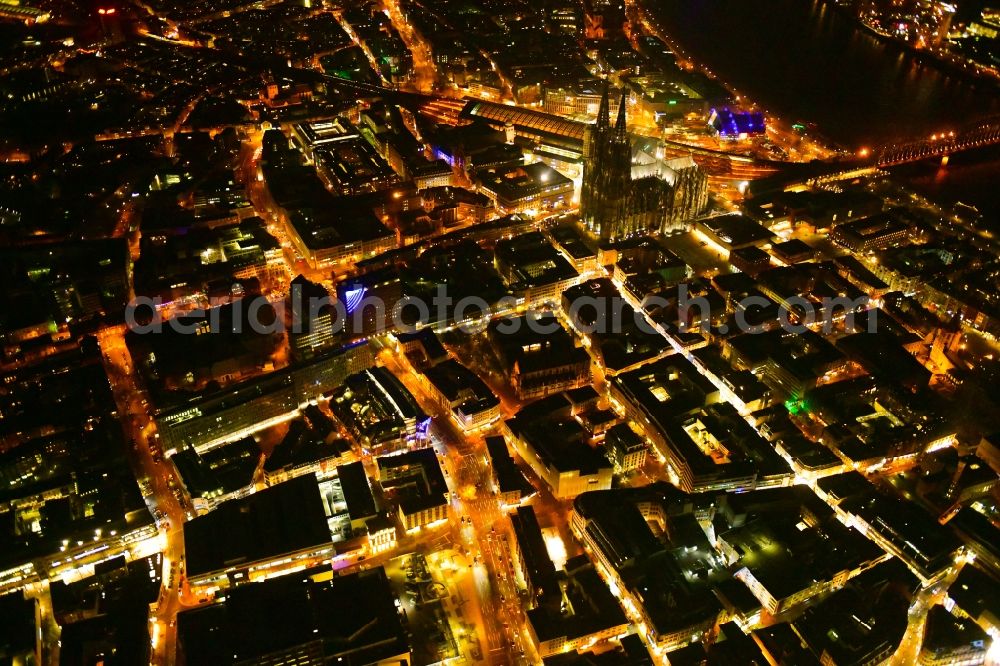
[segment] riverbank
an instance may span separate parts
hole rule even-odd
[[[674,47],[682,60],[694,62],[745,99],[751,99],[770,116],[815,128],[808,134],[852,151],[907,141],[963,125],[973,118],[1000,113],[1000,94],[968,83],[968,79],[946,75],[941,69],[917,61],[898,46],[890,45],[859,29],[856,23],[821,0],[710,0],[694,3],[683,0],[640,0],[651,25]]]
[[[878,40],[883,44],[898,50],[920,63],[936,67],[948,75],[966,78],[970,85],[983,86],[1000,93],[1000,74],[977,65],[970,68],[966,61],[961,63],[954,61],[959,57],[949,53],[943,54],[926,49],[918,48],[908,42],[880,31],[860,18],[848,7],[839,3],[835,0],[818,0],[824,4],[832,8],[860,28],[867,34]]]
[[[947,165],[942,165],[939,159],[929,160],[893,167],[889,170],[893,179],[936,201],[952,206],[960,204],[974,208],[994,232],[1000,234],[1000,190],[996,186],[996,175],[1000,170],[1000,146],[994,146],[961,153],[951,156]]]
[[[811,122],[808,131],[793,129],[796,124],[806,127],[806,123],[800,123],[798,119],[789,120],[774,113],[760,104],[749,95],[741,91],[731,82],[720,76],[710,68],[685,51],[684,47],[676,41],[659,19],[652,7],[647,5],[651,0],[627,0],[627,5],[633,6],[645,32],[663,41],[672,52],[679,66],[701,72],[726,89],[741,106],[753,109],[758,109],[764,112],[768,126],[778,133],[785,143],[791,138],[806,145],[801,150],[806,157],[798,161],[809,161],[813,159],[824,159],[852,153],[849,149],[845,149],[818,132]]]

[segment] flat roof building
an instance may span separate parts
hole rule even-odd
[[[949,528],[940,524],[921,507],[910,502],[881,493],[869,484],[867,488],[849,495],[839,502],[837,509],[849,517],[854,526],[885,549],[895,555],[925,581],[937,580],[952,566],[963,548],[962,543]]]
[[[492,322],[488,329],[488,337],[504,363],[513,389],[519,399],[529,399],[541,397],[557,391],[571,389],[589,383],[591,376],[591,360],[586,350],[581,348],[553,314],[543,314],[539,316],[526,315],[508,320]]]
[[[571,263],[539,232],[531,232],[501,241],[495,247],[495,266],[508,287],[526,307],[537,307],[546,303],[553,304],[560,302],[562,293],[578,281],[579,275]]]
[[[564,291],[560,305],[571,325],[583,337],[588,339],[590,352],[602,366],[605,374],[611,376],[626,372],[672,352],[670,344],[662,334],[647,324],[644,313],[633,308],[628,299],[624,298],[615,283],[606,276],[585,281]]]
[[[627,417],[642,428],[679,478],[680,487],[689,492],[726,488],[750,488],[788,484],[791,480],[791,470],[766,441],[757,434],[728,403],[722,403],[718,389],[700,374],[689,361],[679,356],[672,356],[613,378],[610,383],[610,395],[621,407]]]
[[[585,493],[575,499],[570,522],[574,535],[583,543],[588,554],[599,565],[626,605],[631,605],[638,616],[644,640],[653,649],[674,650],[696,640],[705,639],[715,628],[726,611],[711,590],[720,582],[731,579],[730,573],[718,557],[696,517],[707,518],[713,496],[691,496],[666,483],[658,483],[638,488]]]
[[[846,664],[868,664],[881,663],[891,657],[899,647],[907,630],[909,606],[916,588],[916,580],[899,560],[893,558],[866,572],[818,604],[807,609],[804,614],[793,622],[796,632],[802,636],[814,654],[819,655],[823,663]]]
[[[775,393],[778,398],[800,398],[826,376],[832,376],[847,367],[846,356],[820,334],[810,330],[792,334],[780,329],[756,333],[747,333],[728,338],[722,346],[723,356],[737,369],[754,371]]]
[[[737,214],[731,214],[699,219],[695,223],[696,229],[713,242],[728,252],[735,249],[762,245],[773,237],[771,233],[750,218]]]
[[[381,487],[396,504],[401,522],[406,530],[414,530],[423,526],[447,519],[449,503],[449,489],[436,453],[433,448],[422,448],[376,458]]]
[[[861,471],[872,471],[910,465],[926,452],[952,445],[956,440],[956,426],[936,409],[897,387],[886,385],[870,376],[863,376],[817,387],[807,392],[801,401],[789,403],[794,411],[808,413],[822,429],[822,442],[848,466]]]
[[[909,222],[890,212],[886,212],[870,217],[844,223],[836,226],[830,235],[831,239],[852,251],[862,253],[889,247],[898,247],[908,243],[914,228]]]
[[[411,332],[400,332],[394,334],[400,351],[402,351],[412,366],[417,369],[433,366],[450,358],[448,353],[435,333],[431,328],[424,328]]]
[[[373,363],[372,352],[367,343],[361,342],[324,351],[305,362],[218,390],[207,390],[196,393],[170,396],[157,405],[155,419],[164,451],[190,446],[202,452],[288,419],[300,405],[342,384],[347,376]]]
[[[317,571],[305,571],[230,590],[224,602],[182,611],[177,617],[178,649],[183,663],[189,666],[235,666],[290,663],[309,664],[377,664],[406,663],[410,658],[408,639],[384,568],[378,568],[326,579]]]
[[[0,406],[0,540],[0,594],[20,589],[44,576],[54,579],[73,574],[97,560],[112,557],[129,549],[132,543],[156,536],[156,526],[125,454],[128,450],[112,389],[95,339],[85,337],[78,345],[72,343],[35,358],[17,362],[4,369]]]
[[[354,459],[355,455],[349,440],[342,438],[336,430],[332,421],[317,406],[309,404],[303,411],[307,419],[296,419],[291,422],[286,436],[270,453],[264,461],[262,468],[265,483],[272,485],[300,475],[314,473],[321,479],[331,476],[339,466]]]
[[[352,526],[355,530],[362,527],[370,520],[378,516],[378,509],[363,463],[359,461],[343,465],[338,468],[337,474]]]
[[[962,664],[983,664],[993,640],[985,631],[971,620],[957,617],[948,612],[943,606],[935,605],[928,611],[924,638],[918,657],[918,665],[923,666],[948,666]]]
[[[289,216],[290,221],[287,227],[290,239],[314,269],[328,268],[340,264],[355,262],[396,248],[397,240],[395,233],[383,224],[368,207],[351,203],[345,196],[339,200],[331,200],[328,206],[320,208],[304,208],[296,210]]]
[[[630,623],[614,595],[610,591],[593,566],[584,555],[569,561],[563,574],[565,578],[554,605],[544,604],[527,611],[528,630],[542,658],[552,655],[579,649],[583,646],[620,637],[628,631]]]
[[[513,418],[506,421],[506,426],[510,432],[514,448],[548,486],[555,497],[562,499],[573,497],[583,492],[610,488],[612,476],[612,466],[599,451],[585,442],[585,430],[576,419],[570,416],[570,404],[564,394],[558,394],[545,398],[522,409]]]
[[[717,526],[718,548],[735,572],[734,576],[745,584],[771,616],[839,587],[852,578],[888,559],[889,555],[863,535],[840,522],[833,511],[808,490],[799,485],[784,489],[768,490],[722,497],[720,511],[730,528],[723,531]]]
[[[423,413],[415,399],[398,379],[387,368],[379,366],[348,377],[341,388],[334,391],[331,397],[330,408],[364,450],[379,453],[395,450],[409,443],[422,441],[426,436],[430,418]]]
[[[361,136],[357,129],[346,118],[338,117],[337,118],[296,124],[292,128],[292,137],[291,142],[298,146],[306,155],[313,159],[313,151],[318,148],[327,147],[339,143],[348,142]]]
[[[550,234],[556,247],[571,263],[578,273],[594,271],[598,269],[597,253],[596,248],[592,247],[584,233],[574,224],[568,224],[551,229]]]
[[[988,572],[978,565],[970,564],[962,568],[954,582],[949,586],[945,606],[957,615],[969,617],[981,627],[994,635],[1000,627],[1000,579],[992,572]]]
[[[25,663],[41,663],[35,636],[36,600],[27,599],[20,591],[0,596],[0,617],[4,617],[4,621],[0,627],[0,652],[8,662],[17,663],[19,659],[23,659]]]
[[[741,110],[724,107],[711,109],[708,121],[709,126],[714,133],[722,138],[732,140],[745,139],[765,135],[765,119],[762,112]]]
[[[230,500],[221,504],[212,512],[184,523],[187,577],[191,584],[225,587],[231,582],[237,584],[250,581],[271,569],[275,562],[289,558],[328,558],[332,551],[331,535],[327,523],[316,477],[306,474],[243,498]]]
[[[342,196],[385,190],[400,182],[400,178],[372,145],[359,137],[315,148],[313,152],[318,175],[329,190]]]
[[[475,177],[479,190],[492,199],[498,209],[507,213],[535,212],[539,213],[557,210],[569,207],[572,201],[574,188],[573,181],[540,161],[534,164],[507,166],[477,171]]]
[[[532,606],[559,598],[559,587],[555,566],[548,553],[535,511],[531,506],[521,506],[509,515],[513,530],[515,544],[515,565],[528,593]]]
[[[485,441],[491,469],[501,502],[506,506],[519,505],[523,500],[536,492],[534,487],[526,478],[510,455],[505,439],[501,436],[488,436]]]
[[[796,238],[786,241],[773,244],[770,250],[771,254],[782,263],[786,265],[791,265],[812,260],[816,254],[816,250],[801,240]]]
[[[646,460],[648,447],[644,438],[636,433],[627,423],[617,423],[608,430],[604,438],[606,451],[609,459],[613,464],[616,473],[625,473],[636,470],[642,467]]]
[[[464,433],[487,427],[501,417],[501,403],[486,383],[470,370],[453,359],[449,359],[426,369],[422,375],[445,410],[449,413]]]
[[[254,474],[260,462],[262,454],[255,441],[249,436],[200,454],[193,449],[184,449],[169,458],[178,471],[182,483],[197,511],[202,512],[209,510],[221,501],[249,494],[253,489]]]

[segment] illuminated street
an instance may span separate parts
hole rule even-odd
[[[969,2],[710,2],[561,0],[538,4],[410,0],[184,3],[118,0],[98,3],[0,2],[0,298],[0,481],[0,649],[5,663],[44,666],[456,665],[497,666],[675,666],[679,664],[1000,664],[1000,398],[1000,199],[1000,99],[995,89],[1000,9]]]

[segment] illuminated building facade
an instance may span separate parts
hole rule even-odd
[[[317,480],[314,475],[304,475],[243,498],[230,500],[221,504],[212,512],[184,523],[184,534],[187,560],[186,573],[192,586],[209,586],[226,587],[266,577],[295,560],[302,562],[330,557],[333,548]]]
[[[342,384],[348,376],[370,366],[374,359],[368,345],[361,343],[324,351],[309,362],[258,378],[239,383],[220,391],[207,391],[192,397],[184,403],[163,408],[157,413],[155,420],[164,450],[179,449],[186,445],[192,447],[200,454],[280,421],[289,419],[299,406]]]
[[[376,462],[381,487],[397,505],[401,524],[407,531],[448,519],[448,487],[436,453],[433,448],[423,448],[377,458]]]
[[[728,108],[712,109],[710,113],[708,122],[710,131],[720,138],[728,140],[738,140],[764,136],[766,124],[762,112],[734,110]]]
[[[480,172],[476,177],[479,190],[492,200],[498,209],[507,213],[517,213],[555,210],[567,206],[573,195],[573,184],[570,179],[543,163],[538,162],[533,164],[501,167]]]
[[[652,232],[663,232],[679,227],[684,221],[701,213],[708,204],[707,177],[691,159],[665,161],[661,150],[654,147],[651,154],[641,143],[634,146],[626,125],[627,94],[622,96],[614,126],[610,125],[610,107],[606,88],[601,99],[596,123],[586,127],[583,144],[584,166],[580,200],[581,215],[587,228],[603,240],[616,240]]]
[[[384,367],[376,367],[347,377],[342,386],[332,393],[330,405],[331,410],[365,452],[386,453],[426,440],[430,419],[421,410],[415,399],[401,382]]]

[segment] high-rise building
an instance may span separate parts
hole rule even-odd
[[[549,26],[565,34],[576,36],[580,34],[582,21],[582,6],[574,0],[557,0],[548,6],[546,18]]]
[[[701,213],[708,204],[707,175],[689,158],[664,160],[662,148],[645,141],[633,142],[626,128],[628,93],[623,92],[615,124],[610,124],[608,93],[604,88],[596,122],[586,128],[583,141],[584,169],[581,190],[581,215],[588,229],[604,240],[615,240],[648,233],[669,231]]]
[[[119,43],[125,39],[122,25],[120,13],[116,7],[110,2],[104,2],[96,1],[95,12],[100,23],[101,33],[105,43],[109,45]]]
[[[329,294],[323,285],[311,282],[301,274],[291,281],[285,312],[289,331],[288,335],[294,360],[306,360],[326,349],[332,348],[339,341],[342,323],[336,321],[337,313],[331,302]]]

